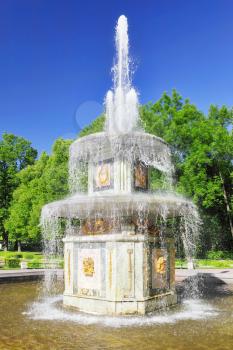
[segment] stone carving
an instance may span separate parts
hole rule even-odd
[[[167,275],[168,271],[167,270],[167,251],[163,249],[154,248],[153,253],[152,252],[153,257],[152,274],[152,288],[155,289],[163,289],[168,288],[168,284]]]
[[[128,249],[127,251],[128,255],[128,266],[129,282],[129,293],[131,292],[132,288],[132,275],[133,271],[132,264],[132,257],[133,251],[132,249]]]
[[[67,274],[68,276],[67,275],[68,279],[68,284],[70,287],[71,276],[70,261],[70,251],[68,248],[67,252],[68,256],[67,261]]]
[[[162,274],[166,273],[166,260],[164,256],[161,256],[157,258],[156,263],[156,272],[160,274]]]
[[[88,295],[89,294],[89,290],[84,288],[80,289],[80,294],[84,295]]]
[[[143,163],[139,162],[135,165],[134,176],[134,185],[135,189],[144,190],[148,189],[148,169]]]
[[[97,164],[95,167],[94,174],[94,190],[97,191],[113,188],[113,162],[110,158],[110,160],[106,160]]]
[[[99,290],[100,290],[101,286],[101,251],[98,247],[98,249],[88,248],[79,248],[78,251],[77,271],[78,273],[78,289]]]
[[[154,224],[151,219],[146,218],[142,219],[138,218],[134,218],[132,219],[132,223],[135,227],[137,233],[138,232],[144,233],[142,232],[148,233],[151,235],[155,236],[159,236],[160,234],[160,229],[154,225]]]
[[[111,290],[112,286],[112,251],[110,251],[109,254],[109,287]]]
[[[97,218],[99,219],[95,219],[91,220],[91,219],[85,221],[81,226],[81,232],[86,235],[104,234],[105,233],[111,231],[112,227],[113,226],[111,222],[102,218]]]
[[[89,277],[93,277],[94,271],[95,273],[94,268],[94,260],[90,257],[88,257],[83,259],[83,271],[84,275]]]
[[[99,294],[100,293],[96,290],[92,289],[80,288],[82,289],[78,289],[78,294],[84,296],[98,296]]]

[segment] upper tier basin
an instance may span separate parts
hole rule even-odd
[[[169,172],[173,169],[172,168],[170,157],[170,149],[168,144],[162,139],[156,136],[140,131],[133,131],[133,132],[122,134],[112,135],[105,132],[101,132],[82,137],[76,140],[70,147],[70,165],[75,171],[76,163],[82,161],[86,162],[100,160],[104,159],[109,152],[115,158],[123,158],[130,162],[137,160],[142,160],[147,165],[156,167],[162,171]]]
[[[135,214],[140,215],[140,213],[153,213],[153,215],[160,215],[163,217],[168,217],[180,215],[180,211],[186,207],[194,206],[190,201],[172,193],[164,192],[154,193],[150,192],[148,193],[137,193],[113,195],[114,194],[99,194],[99,193],[91,195],[83,194],[76,194],[68,198],[48,204],[43,208],[43,213],[47,217],[83,218],[88,218],[92,216],[103,216],[105,217],[126,216]]]

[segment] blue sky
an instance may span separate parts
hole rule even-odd
[[[0,134],[5,131],[19,135],[31,140],[34,147],[40,151],[45,150],[49,152],[55,139],[59,137],[74,137],[83,126],[87,124],[101,112],[103,100],[106,92],[112,85],[111,74],[114,52],[114,28],[118,17],[123,13],[128,17],[130,41],[130,50],[136,69],[134,77],[134,84],[139,92],[141,103],[157,100],[165,90],[170,93],[174,87],[185,97],[189,97],[205,113],[211,103],[232,106],[233,89],[233,0],[124,0],[82,0],[1,0],[0,5]]]

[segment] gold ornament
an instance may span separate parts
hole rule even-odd
[[[83,259],[83,272],[85,275],[85,276],[89,277],[93,277],[94,271],[94,260],[90,257],[88,257]]]
[[[109,164],[102,164],[98,167],[97,172],[98,183],[100,184],[100,187],[107,186],[109,186],[110,182],[110,175],[109,168]]]
[[[113,226],[111,222],[102,218],[97,218],[99,219],[89,219],[85,221],[84,222],[81,226],[81,230],[83,234],[88,235],[104,234],[105,233],[110,232]]]
[[[140,163],[138,163],[135,168],[135,186],[139,188],[146,189],[147,187],[147,168]]]
[[[156,261],[156,272],[160,274],[164,274],[166,271],[166,259],[162,256],[160,256]]]

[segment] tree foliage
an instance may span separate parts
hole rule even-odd
[[[43,152],[37,162],[33,165],[29,166],[18,174],[18,177],[20,184],[13,194],[13,198],[9,212],[9,217],[5,224],[6,227],[10,233],[10,238],[12,241],[25,242],[30,244],[32,242],[39,245],[41,237],[40,226],[39,226],[41,210],[42,206],[50,202],[64,197],[68,192],[68,151],[71,141],[67,140],[58,139],[53,146],[51,157],[44,153]]]
[[[187,100],[183,101],[182,97],[174,90],[171,97],[164,93],[161,99],[154,104],[147,104],[141,108],[141,117],[146,131],[162,137],[172,146],[174,153],[174,158],[176,166],[177,187],[178,191],[192,198],[199,207],[204,218],[203,235],[209,236],[206,244],[209,249],[225,249],[233,246],[232,208],[233,196],[233,143],[232,130],[233,110],[226,107],[210,106],[208,115],[206,116]],[[208,221],[214,224],[212,237],[208,232]],[[216,239],[216,226],[219,233]]]
[[[232,124],[233,109],[224,106],[220,107],[212,105],[206,115],[187,99],[185,100],[174,90],[170,96],[165,92],[158,101],[141,106],[140,111],[141,120],[145,131],[161,137],[171,145],[176,171],[176,190],[193,199],[199,208],[203,219],[203,228],[199,245],[199,253],[203,255],[204,249],[228,249],[233,248],[233,230],[232,226],[233,206],[233,147]],[[43,153],[34,165],[35,150],[27,149],[26,145],[22,146],[22,140],[11,135],[0,141],[0,231],[4,227],[12,241],[24,241],[40,242],[40,231],[39,222],[41,209],[44,204],[64,197],[68,192],[68,149],[71,142],[59,139],[55,142],[51,156]],[[79,137],[103,131],[105,116],[103,114],[80,132]],[[154,175],[154,189],[164,184],[163,179],[155,171]],[[2,161],[7,157],[7,162]]]
[[[9,215],[9,208],[14,190],[17,188],[19,181],[17,174],[28,165],[33,164],[37,155],[37,151],[31,147],[31,143],[23,138],[10,134],[4,133],[0,142],[0,235],[3,240],[4,247],[7,248],[8,244],[8,232],[5,226],[5,223]]]

